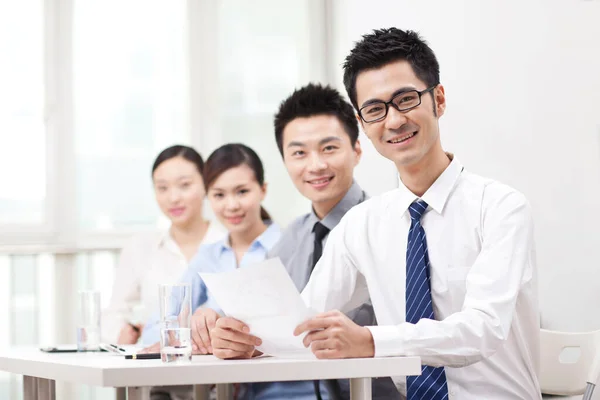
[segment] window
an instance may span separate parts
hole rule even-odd
[[[308,0],[286,3],[271,0],[175,1],[151,0],[24,0],[0,2],[0,218],[0,303],[7,306],[0,309],[0,345],[44,345],[75,342],[75,296],[78,289],[100,289],[104,306],[109,300],[120,244],[127,233],[138,228],[147,229],[164,222],[154,200],[150,172],[152,161],[161,149],[176,143],[195,145],[206,159],[211,149],[228,142],[241,141],[253,147],[264,160],[271,195],[267,197],[266,207],[282,225],[308,209],[308,204],[296,191],[283,169],[273,135],[272,119],[280,101],[295,88],[310,81],[324,81],[324,48],[322,3]],[[61,383],[57,385],[58,398],[113,399],[113,390]],[[19,398],[21,377],[0,372],[0,398]],[[279,15],[294,15],[284,21]]]
[[[276,145],[273,126],[273,118],[281,101],[294,90],[312,81],[322,81],[324,73],[324,62],[320,55],[319,46],[323,46],[323,38],[315,38],[314,13],[322,12],[313,8],[315,3],[308,0],[289,2],[262,0],[255,2],[242,2],[235,0],[220,1],[219,18],[219,102],[222,142],[242,142],[253,148],[262,159],[270,192],[265,202],[265,207],[276,221],[284,225],[299,215],[306,213],[309,209],[309,202],[299,195],[286,172],[282,168],[282,160]],[[293,18],[282,18],[283,15],[293,15]]]
[[[46,181],[45,177],[46,163],[46,147],[44,123],[44,70],[43,15],[42,0],[24,0],[16,2],[0,2],[0,89],[0,159],[0,225],[41,225],[45,220]]]
[[[187,99],[186,5],[183,1],[167,2],[156,0],[102,1],[80,0],[75,3],[73,44],[76,190],[78,208],[77,225],[85,231],[107,231],[129,226],[146,226],[155,224],[159,213],[154,201],[150,177],[150,169],[154,158],[163,148],[176,143],[189,143]]]

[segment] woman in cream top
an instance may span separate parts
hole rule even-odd
[[[202,177],[204,163],[200,155],[193,148],[177,145],[165,149],[157,156],[152,169],[152,180],[157,202],[161,210],[172,224],[166,232],[140,234],[132,238],[122,251],[116,270],[111,299],[108,308],[103,312],[102,327],[102,340],[109,343],[132,344],[137,342],[143,327],[132,322],[146,321],[153,311],[158,308],[158,284],[176,283],[187,268],[189,260],[195,255],[201,245],[215,242],[223,238],[226,232],[221,226],[206,221],[203,217],[203,201],[206,194]]]

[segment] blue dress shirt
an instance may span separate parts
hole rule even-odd
[[[235,253],[229,244],[228,236],[223,239],[214,243],[201,246],[197,253],[192,259],[183,276],[178,281],[182,283],[190,283],[192,288],[191,295],[192,310],[194,311],[201,306],[211,308],[223,315],[222,310],[210,296],[204,283],[200,277],[198,272],[222,272],[234,270],[238,267]],[[254,240],[240,261],[239,268],[244,268],[255,264],[264,261],[268,252],[277,242],[281,235],[281,228],[272,222],[261,235]],[[142,342],[147,345],[160,341],[159,314],[157,309],[144,328],[142,336]]]

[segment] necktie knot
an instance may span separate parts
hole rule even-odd
[[[420,221],[421,218],[428,206],[428,204],[424,201],[420,199],[419,199],[413,202],[409,207],[409,212],[412,220]]]
[[[319,222],[317,222],[313,227],[313,231],[315,235],[315,240],[322,241],[324,237],[328,234],[330,230],[326,226]]]

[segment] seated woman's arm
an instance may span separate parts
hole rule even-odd
[[[140,247],[136,240],[132,240],[129,244],[124,247],[120,255],[118,264],[116,268],[111,297],[109,305],[103,312],[102,321],[102,341],[108,343],[131,344],[136,343],[139,338],[139,325],[137,332],[130,323],[134,304],[140,300],[140,277],[138,272]]]

